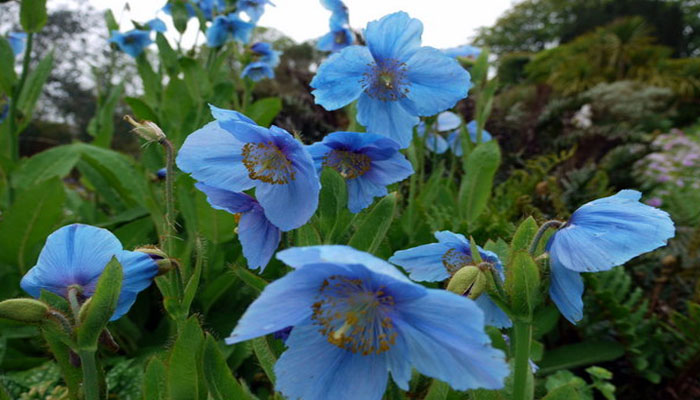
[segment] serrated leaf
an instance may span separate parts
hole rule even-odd
[[[204,375],[210,396],[217,400],[242,399],[247,399],[248,397],[237,380],[233,377],[224,357],[220,350],[218,345],[211,335],[207,335],[205,341],[203,359],[203,365]]]
[[[494,176],[500,164],[500,150],[496,141],[490,141],[479,145],[470,153],[466,164],[466,168],[464,179],[459,192],[459,206],[468,223],[473,223],[485,209],[492,190]]]
[[[395,194],[392,193],[382,199],[371,209],[349,241],[350,246],[363,251],[374,253],[379,247],[392,223],[397,199]]]
[[[102,272],[98,281],[95,291],[91,297],[89,302],[82,306],[88,308],[81,311],[81,315],[85,315],[84,319],[81,323],[77,330],[77,343],[80,350],[97,351],[97,342],[103,330],[115,311],[117,306],[121,290],[123,278],[123,272],[121,264],[117,261],[116,257],[113,257]]]
[[[40,31],[47,21],[46,0],[22,0],[20,4],[20,20],[23,30],[29,33],[35,33]]]

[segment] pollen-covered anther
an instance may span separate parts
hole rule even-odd
[[[372,160],[368,155],[349,151],[339,150],[333,150],[324,157],[323,166],[331,168],[337,171],[346,179],[351,179],[359,177],[363,175],[370,170]]]
[[[312,305],[313,311],[312,318],[320,327],[319,332],[326,337],[329,343],[352,352],[365,355],[380,354],[390,349],[396,342],[397,334],[389,314],[395,303],[393,297],[385,293],[384,288],[373,289],[367,288],[362,280],[339,276],[331,276],[322,283],[317,301]]]
[[[255,180],[259,180],[266,183],[277,184],[287,184],[295,179],[295,172],[292,167],[292,164],[283,152],[274,143],[268,142],[266,143],[247,143],[242,147],[243,162],[249,173],[249,177]]]
[[[388,59],[369,65],[367,70],[363,75],[361,83],[366,93],[371,97],[383,101],[395,101],[405,97],[409,91],[409,82],[406,76],[407,70],[406,64],[397,60],[391,59]]]
[[[451,248],[443,254],[442,258],[442,262],[445,267],[450,275],[452,275],[465,266],[472,264],[472,258],[468,255],[462,252],[457,249]]]

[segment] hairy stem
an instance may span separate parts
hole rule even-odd
[[[85,400],[100,400],[98,377],[95,355],[95,351],[83,350],[78,351],[81,362],[81,365],[83,373],[83,391]]]
[[[540,227],[532,241],[529,249],[529,253],[534,256],[540,241],[546,231],[550,228],[560,228],[565,223],[557,220],[551,220],[546,222]]]
[[[513,323],[515,354],[513,389],[513,400],[531,400],[533,396],[532,386],[528,385],[528,378],[531,371],[529,363],[531,346],[532,332],[532,327],[531,323],[515,319]]]

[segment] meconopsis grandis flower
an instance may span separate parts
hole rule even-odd
[[[209,186],[233,192],[241,192],[254,188],[257,201],[262,208],[267,219],[282,231],[288,231],[304,225],[311,217],[317,208],[320,185],[317,173],[312,158],[302,144],[286,131],[275,126],[268,128],[257,126],[252,120],[237,112],[211,107],[212,114],[216,120],[206,125],[188,136],[178,154],[176,161],[180,169],[191,174],[193,178]]]
[[[337,52],[348,46],[352,45],[354,41],[354,34],[349,28],[349,17],[347,7],[339,0],[321,0],[321,4],[332,12],[329,22],[330,32],[318,39],[317,48],[322,51]]]
[[[575,323],[583,317],[582,297],[584,286],[580,272],[595,272],[608,270],[644,253],[651,251],[666,244],[668,239],[675,235],[674,223],[666,212],[639,202],[642,193],[632,190],[622,190],[615,195],[595,200],[582,206],[574,212],[569,221],[553,234],[546,245],[546,249],[549,253],[551,274],[550,296],[561,312],[570,322]]]
[[[9,43],[14,55],[16,56],[24,52],[27,34],[23,32],[8,32],[7,39]]]
[[[253,30],[255,26],[251,23],[241,20],[236,14],[232,13],[227,16],[220,15],[215,18],[213,23],[207,30],[206,34],[207,38],[207,45],[210,47],[219,47],[232,40],[236,40],[243,43],[247,43],[250,39]]]
[[[236,4],[237,11],[247,14],[253,24],[256,24],[264,13],[264,9],[267,4],[274,5],[270,0],[238,0]]]
[[[477,47],[469,45],[463,45],[459,46],[445,49],[442,50],[444,54],[454,58],[468,58],[475,59],[481,54],[482,50]]]
[[[412,128],[419,123],[419,116],[433,115],[452,107],[458,101],[466,97],[471,84],[469,74],[458,62],[434,48],[420,46],[423,27],[420,21],[403,12],[398,12],[369,23],[364,33],[367,46],[350,46],[330,56],[320,67],[311,84],[316,103],[329,110],[338,109],[358,99],[357,121],[371,132],[389,137],[399,143],[402,149],[408,147],[412,137]]]
[[[293,327],[286,341],[287,349],[278,360],[274,368],[277,390],[289,399],[322,400],[333,398],[347,399],[380,400],[385,391],[389,374],[400,389],[408,390],[412,368],[425,375],[444,381],[457,390],[478,388],[501,389],[509,370],[502,351],[493,348],[484,328],[483,314],[472,300],[443,290],[429,289],[412,282],[393,266],[371,255],[346,246],[315,246],[303,248],[291,248],[278,253],[276,257],[295,270],[269,284],[247,310],[225,342],[232,344]]]
[[[442,133],[456,130],[461,125],[462,121],[460,117],[452,112],[447,111],[438,114],[436,121],[429,129],[426,129],[426,123],[422,120],[416,128],[417,135],[421,138],[425,138],[425,147],[430,151],[439,154],[445,153],[449,147],[448,143],[442,135]],[[429,131],[426,137],[426,130],[430,130]]]
[[[474,264],[469,241],[463,235],[453,233],[449,231],[439,231],[434,234],[438,242],[423,245],[408,249],[395,252],[388,261],[404,268],[408,272],[411,279],[418,281],[425,281],[438,282],[446,280],[463,268]],[[511,326],[511,322],[507,315],[489,298],[487,293],[482,293],[475,301],[484,314],[486,324],[500,328]],[[489,264],[498,273],[502,280],[505,279],[502,263],[496,254],[477,246],[481,259]]]
[[[135,301],[138,293],[148,287],[158,272],[158,264],[148,255],[138,251],[125,251],[116,237],[106,229],[80,224],[71,224],[63,227],[49,235],[36,263],[21,280],[21,288],[37,299],[43,289],[65,297],[72,286],[77,290],[81,298],[88,298],[92,296],[102,272],[114,256],[122,266],[123,278],[121,290],[116,309],[110,320],[117,320],[128,311]]]
[[[459,130],[456,130],[448,134],[447,141],[451,150],[455,156],[461,157],[463,154],[463,149],[461,141],[461,134]],[[478,141],[477,128],[477,121],[471,120],[466,126],[471,142],[476,144]],[[492,135],[486,129],[482,129],[481,142],[483,143],[492,140]]]
[[[120,50],[126,53],[132,57],[136,58],[143,52],[145,48],[153,42],[150,36],[150,32],[142,30],[135,29],[124,33],[114,30],[111,32],[111,36],[109,42],[114,43],[118,46]]]
[[[278,66],[280,62],[280,52],[273,49],[271,44],[266,42],[258,42],[251,46],[250,51],[253,57],[253,61],[244,68],[241,75],[257,82],[262,79],[267,78],[271,79],[274,78],[274,68]]]
[[[322,141],[313,144],[307,147],[314,160],[316,166],[319,170],[323,167],[329,167],[340,173],[347,182],[348,196],[348,207],[351,212],[356,213],[369,206],[375,197],[381,197],[388,194],[386,186],[404,180],[413,173],[413,169],[409,161],[399,151],[399,145],[392,140],[379,135],[368,133],[344,132],[334,132],[324,137]]]

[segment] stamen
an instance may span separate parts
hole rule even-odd
[[[407,67],[405,63],[392,59],[387,59],[369,65],[360,82],[364,90],[371,97],[383,101],[395,101],[405,97],[409,91],[409,82],[406,77]]]
[[[274,143],[269,142],[267,143],[246,143],[243,147],[242,151],[244,164],[248,170],[250,178],[268,183],[277,184],[287,184],[295,179],[295,172],[292,167],[291,163],[286,156]]]
[[[323,166],[329,167],[337,171],[346,179],[353,179],[363,175],[371,169],[371,158],[365,154],[341,150],[333,150],[324,157]]]
[[[443,254],[442,258],[442,262],[445,267],[451,276],[463,267],[472,263],[472,257],[462,252],[457,249],[452,248]]]

